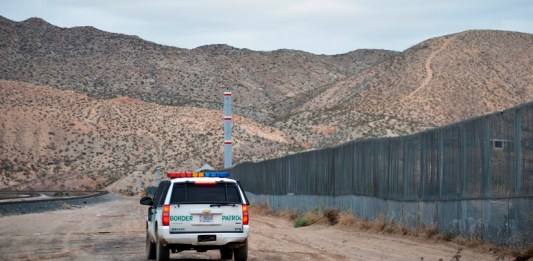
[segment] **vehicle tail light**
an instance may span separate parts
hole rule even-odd
[[[248,225],[249,223],[249,218],[248,205],[244,204],[242,205],[243,219],[243,225]]]
[[[170,205],[165,205],[163,206],[162,219],[162,225],[165,226],[169,226],[170,216]]]

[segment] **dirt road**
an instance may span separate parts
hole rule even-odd
[[[137,198],[120,198],[116,200],[87,206],[42,213],[0,217],[0,260],[145,260],[145,231],[144,222],[146,207],[139,205]],[[352,230],[336,226],[316,225],[300,228],[293,228],[292,223],[282,218],[270,216],[254,216],[252,211],[251,222],[252,226],[249,249],[249,260],[440,260],[453,260],[460,246],[449,244],[439,244],[401,237],[383,235]],[[219,251],[209,251],[205,253],[188,252],[170,255],[172,260],[195,260],[202,259],[219,260]],[[493,255],[466,249],[460,253],[460,260],[496,260]]]

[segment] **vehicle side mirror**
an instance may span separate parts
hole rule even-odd
[[[143,205],[151,206],[153,205],[153,201],[151,197],[144,197],[140,199],[140,204]]]

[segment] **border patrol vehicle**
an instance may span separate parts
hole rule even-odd
[[[140,204],[150,206],[146,223],[146,237],[147,259],[168,260],[170,252],[175,253],[187,250],[195,250],[199,252],[217,249],[221,252],[221,259],[234,259],[238,261],[247,261],[248,249],[249,219],[248,207],[249,202],[239,182],[229,178],[229,172],[202,172],[194,173],[188,172],[182,173],[172,172],[166,174],[171,180],[162,181],[158,187],[153,198],[145,197],[140,200]]]

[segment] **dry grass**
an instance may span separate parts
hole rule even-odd
[[[275,215],[276,212],[275,212],[269,207],[267,203],[261,203],[259,204],[251,204],[250,208],[249,209],[250,213],[254,215]]]
[[[451,242],[452,241],[458,236],[452,233],[442,233],[444,234],[440,234],[436,235],[436,238],[441,241]]]
[[[513,249],[512,248],[511,255],[514,256],[516,261],[520,261],[533,260],[533,245],[529,245],[531,246],[524,246]]]
[[[341,226],[352,226],[356,225],[357,221],[355,216],[351,214],[347,213],[340,213],[338,218],[338,222],[337,224]]]
[[[506,257],[511,257],[520,261],[533,260],[533,246],[510,247],[498,246],[492,243],[485,242],[478,238],[465,238],[452,233],[439,233],[436,226],[420,226],[411,230],[404,224],[400,224],[387,220],[381,216],[373,220],[369,220],[357,218],[353,213],[346,212],[331,214],[331,210],[322,210],[318,208],[299,216],[293,211],[286,209],[282,211],[275,211],[269,208],[267,204],[256,204],[251,209],[252,213],[262,215],[268,215],[282,217],[294,222],[296,227],[307,226],[315,224],[322,224],[340,226],[343,230],[352,229],[387,234],[412,237],[414,239],[426,240],[430,239],[436,242],[449,242],[472,249],[484,252],[491,252],[498,256],[497,260],[505,260]],[[461,246],[452,260],[460,260],[462,248]],[[334,221],[331,220],[332,216],[336,217]]]
[[[290,210],[286,209],[285,210],[278,212],[277,211],[277,216],[285,218],[291,221],[295,220],[296,219],[298,215],[297,214],[294,210]]]
[[[489,244],[480,239],[472,237],[473,238],[457,237],[456,238],[452,240],[452,242],[467,246],[467,247],[474,248],[487,244]]]
[[[270,208],[267,203],[260,203],[258,204],[253,204],[251,205],[249,210],[252,215],[262,215],[262,216],[266,215],[282,217],[291,221],[295,220],[298,216],[296,212],[293,210],[286,209],[282,211],[275,211]]]

